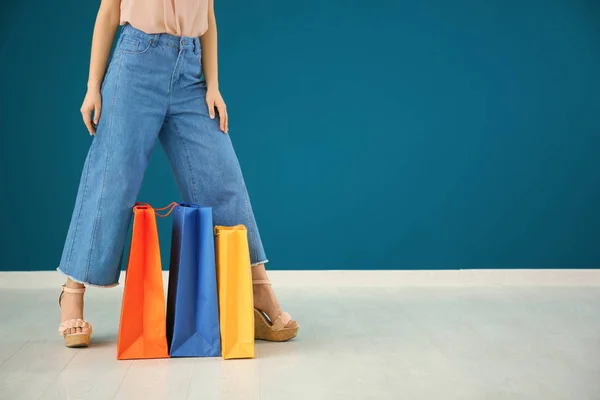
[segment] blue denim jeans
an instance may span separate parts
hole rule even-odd
[[[60,264],[58,270],[77,282],[98,286],[115,286],[118,282],[122,256],[132,213],[152,151],[158,137],[167,155],[183,201],[212,207],[214,224],[227,226],[241,224],[247,226],[251,263],[255,265],[267,262],[240,167],[229,136],[220,131],[218,117],[210,119],[205,99],[207,87],[202,79],[200,42],[198,38],[178,37],[166,34],[147,34],[128,25],[123,30],[105,76],[101,91],[103,104],[99,123],[84,166],[74,210]]]

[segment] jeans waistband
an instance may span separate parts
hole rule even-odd
[[[126,34],[135,36],[150,42],[153,47],[161,45],[172,47],[179,49],[192,49],[195,53],[199,53],[200,49],[200,42],[198,37],[193,37],[177,36],[165,33],[155,34],[148,34],[136,28],[129,24],[126,24],[122,29],[122,34]]]

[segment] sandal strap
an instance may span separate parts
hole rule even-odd
[[[65,285],[63,285],[62,288],[63,292],[76,294],[80,294],[85,293],[86,289],[85,287],[81,288],[70,288]]]
[[[91,324],[87,321],[80,318],[76,318],[78,319],[73,319],[65,321],[61,323],[58,330],[60,334],[64,336],[66,331],[73,328],[81,328],[83,334],[92,334],[92,328]]]
[[[70,288],[65,285],[62,285],[62,290],[60,294],[58,299],[58,303],[59,307],[61,306],[61,302],[64,295],[64,293],[80,294],[85,293],[86,288],[85,287],[81,288]]]
[[[281,330],[285,328],[285,327],[292,319],[291,315],[290,314],[286,312],[282,312],[275,320],[272,324],[273,329],[277,331],[277,330]]]
[[[269,285],[271,284],[270,280],[266,279],[264,280],[253,280],[252,283],[254,285],[259,285],[264,284]]]

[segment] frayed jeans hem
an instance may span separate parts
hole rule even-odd
[[[267,258],[266,260],[260,261],[256,263],[251,264],[251,267],[254,267],[259,265],[268,263],[269,261]]]
[[[111,288],[119,285],[119,282],[109,285],[98,285],[83,281],[75,279],[74,277],[64,272],[58,267],[56,270],[58,271],[74,282],[85,285],[85,286],[101,288]]]

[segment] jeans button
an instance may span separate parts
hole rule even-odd
[[[183,39],[181,39],[180,45],[183,46],[184,46],[184,42],[185,43]]]

